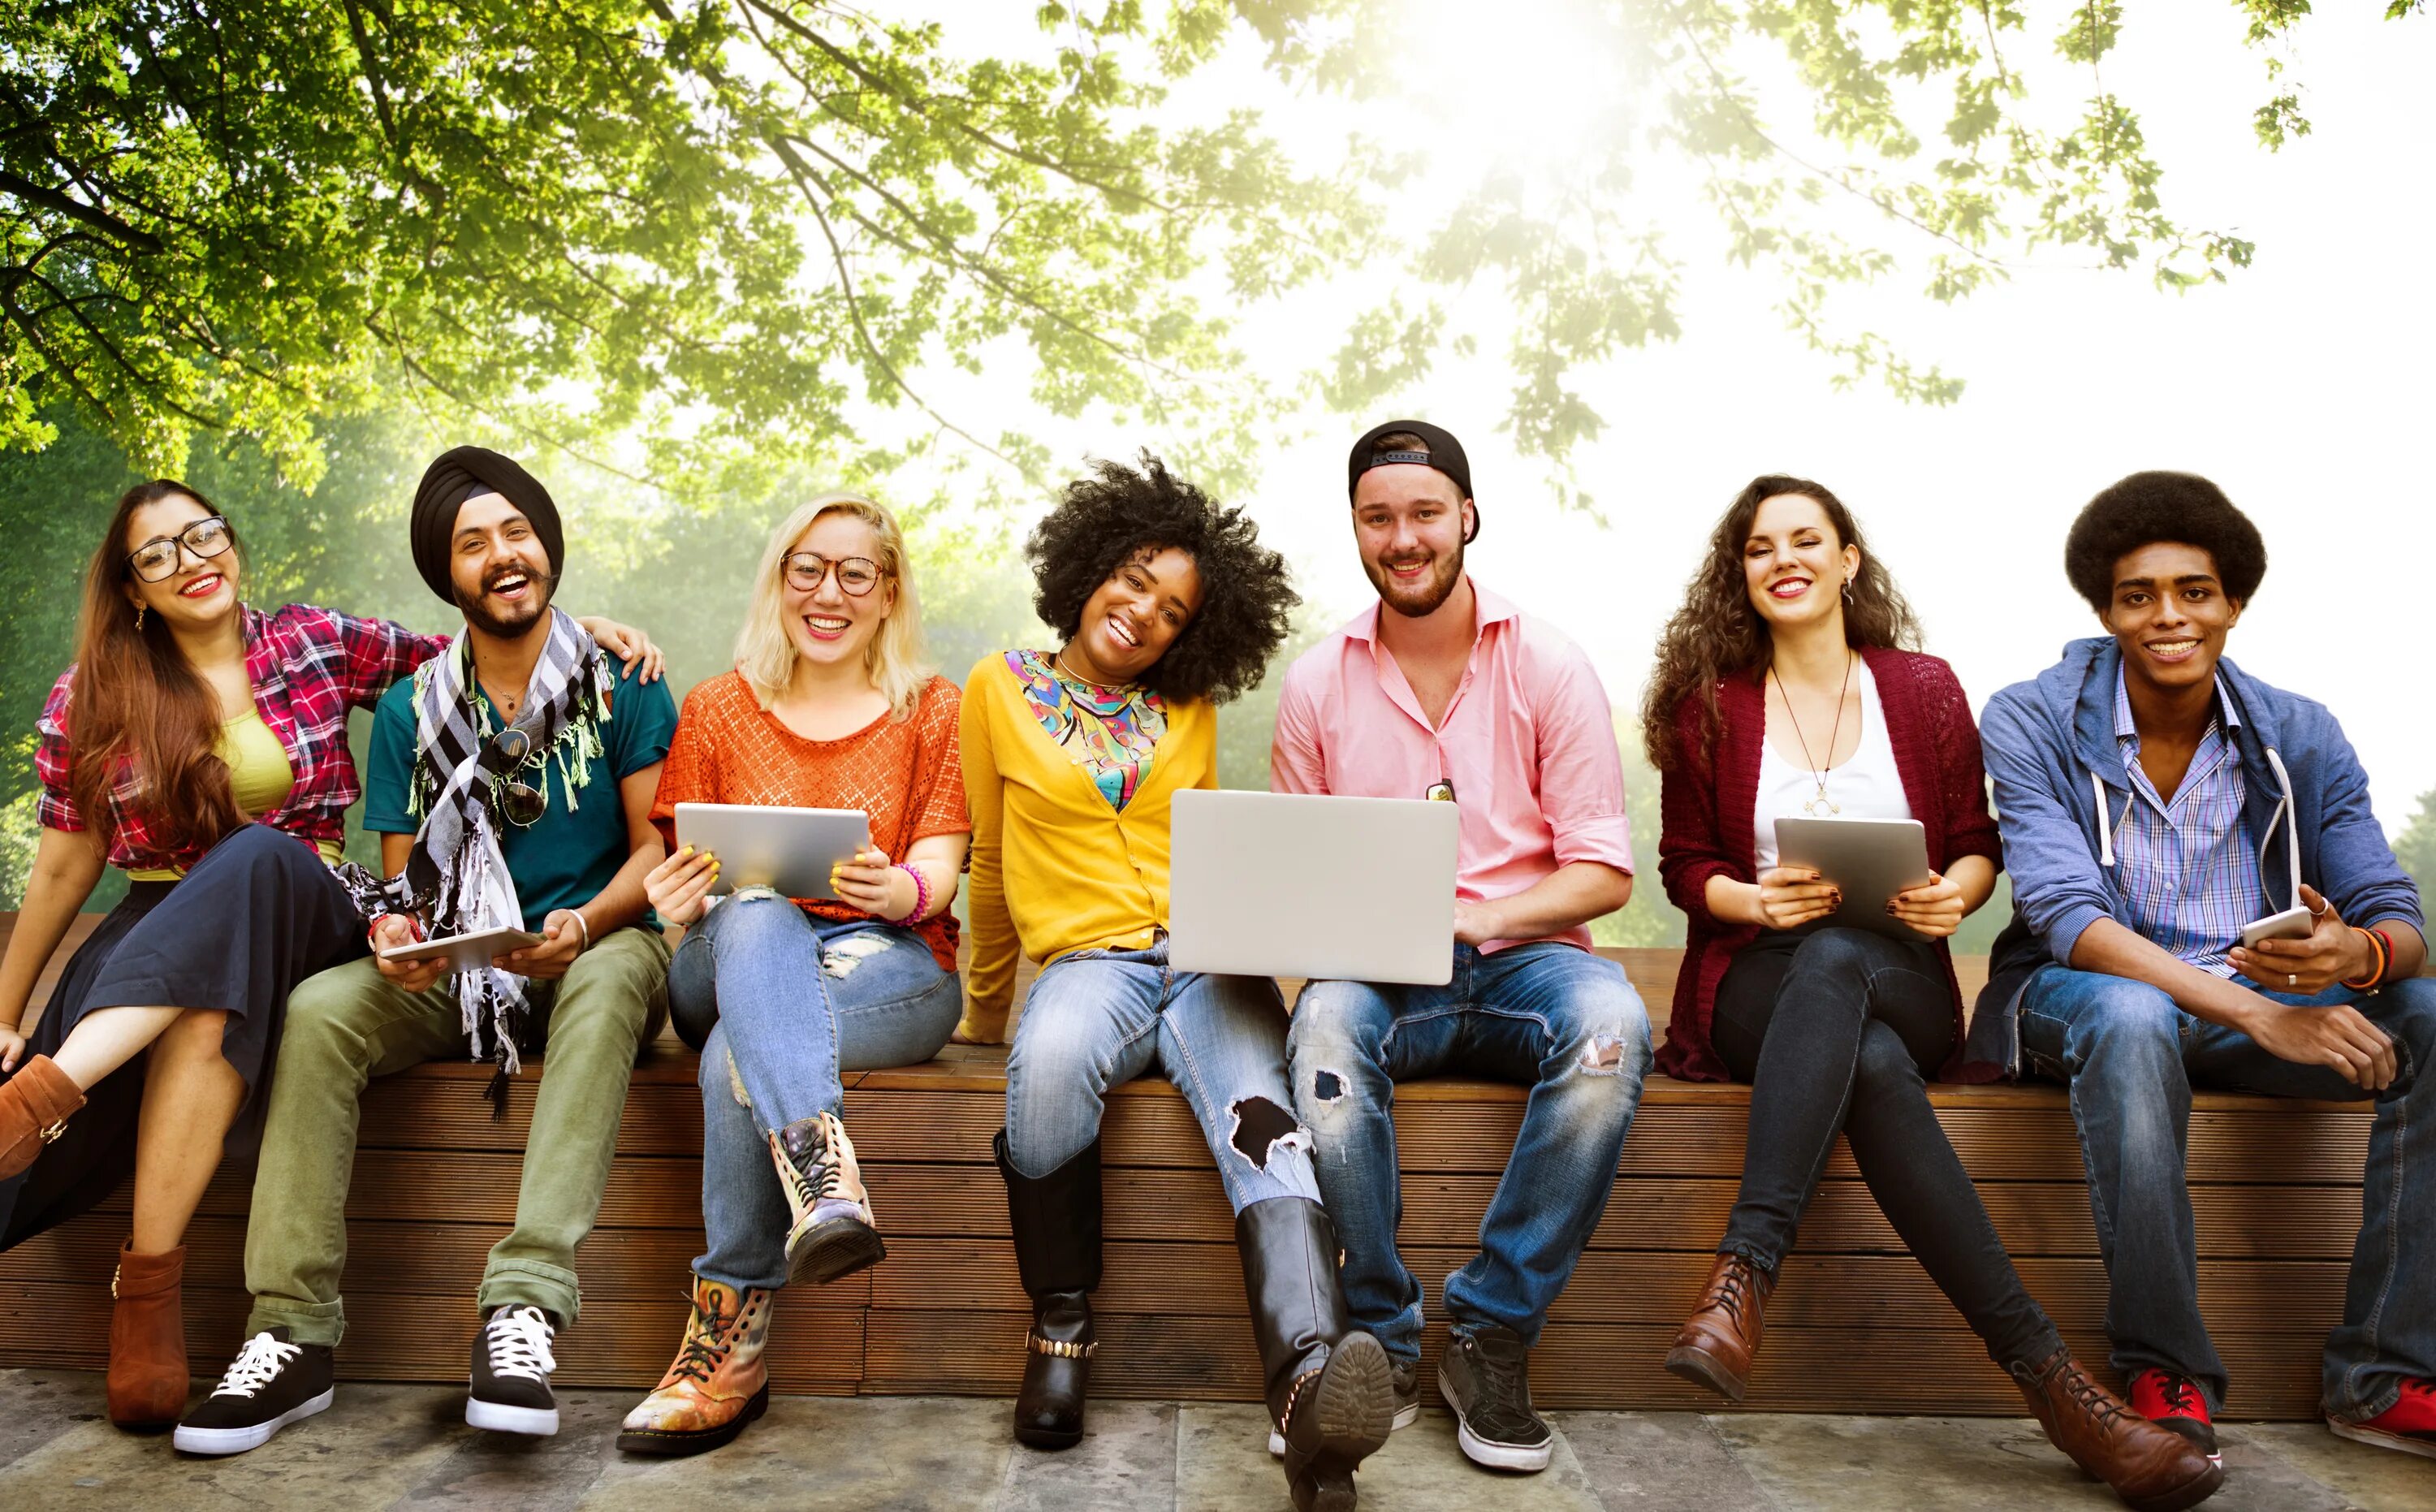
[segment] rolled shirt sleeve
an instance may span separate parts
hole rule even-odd
[[[1604,864],[1629,876],[1634,869],[1620,756],[1611,707],[1588,655],[1566,641],[1549,650],[1544,676],[1536,680],[1540,690],[1537,719],[1540,808],[1552,832],[1556,862],[1561,866],[1583,860]]]

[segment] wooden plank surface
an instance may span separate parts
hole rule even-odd
[[[885,1264],[832,1287],[784,1296],[771,1353],[781,1391],[1010,1393],[1026,1319],[988,1139],[1003,1119],[1004,1048],[954,1047],[928,1065],[848,1076],[846,1110],[891,1252]],[[483,1260],[511,1223],[536,1079],[521,1078],[504,1121],[479,1096],[490,1068],[446,1060],[378,1082],[367,1092],[349,1218],[349,1337],[339,1362],[347,1378],[461,1382]],[[2237,1381],[2234,1416],[2310,1416],[2323,1332],[2340,1311],[2371,1117],[2363,1104],[2322,1104],[2203,1092],[2190,1120],[2190,1175],[2201,1246],[2201,1301]],[[1659,1368],[1665,1344],[1705,1275],[1741,1172],[1748,1089],[1650,1079],[1602,1221],[1535,1357],[1535,1395],[1547,1406],[1716,1408]],[[1108,1250],[1094,1390],[1104,1396],[1250,1399],[1259,1388],[1229,1217],[1201,1134],[1173,1086],[1155,1076],[1112,1089],[1105,1129]],[[1781,1410],[2020,1413],[2020,1399],[1887,1225],[1839,1141],[1776,1295],[1751,1407]],[[666,1036],[649,1049],[634,1074],[599,1226],[579,1252],[585,1312],[560,1348],[563,1382],[648,1388],[674,1350],[690,1261],[702,1246],[695,1057]],[[2104,1286],[2067,1103],[2052,1086],[1932,1087],[1931,1101],[2030,1288],[2090,1363],[2102,1363]],[[1405,1200],[1404,1254],[1430,1291],[1469,1257],[1520,1124],[1523,1088],[1437,1078],[1397,1088],[1395,1114]],[[99,1365],[126,1192],[92,1214],[0,1256],[0,1364]],[[252,1173],[233,1167],[216,1176],[189,1238],[188,1331],[200,1370],[224,1360],[247,1312],[241,1259]],[[1679,951],[1614,951],[1662,1027]],[[1968,994],[1985,978],[1984,959],[1958,962]],[[1868,1359],[1900,1359],[1901,1370],[1855,1370]],[[46,968],[54,978],[90,916]]]

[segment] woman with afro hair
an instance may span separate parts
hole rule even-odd
[[[1035,1307],[1015,1420],[1018,1439],[1038,1449],[1065,1449],[1081,1439],[1094,1327],[1088,1296],[1101,1276],[1100,1126],[1110,1086],[1158,1069],[1174,1078],[1205,1133],[1232,1208],[1270,1405],[1297,1508],[1352,1506],[1352,1466],[1385,1441],[1391,1411],[1388,1361],[1376,1340],[1349,1326],[1336,1281],[1337,1236],[1318,1199],[1308,1134],[1295,1121],[1285,1069],[1285,1010],[1272,980],[1172,971],[1167,959],[1171,796],[1181,789],[1216,787],[1214,707],[1257,684],[1297,603],[1283,563],[1240,510],[1220,507],[1145,453],[1139,470],[1105,461],[1073,483],[1027,542],[1040,617],[1055,632],[1055,647],[986,655],[966,682],[961,745],[971,817],[969,1001],[958,1038],[987,1043],[1004,1039],[1018,949],[1041,965],[1018,1022],[1007,1068],[1006,1126],[996,1141],[1022,1281]]]

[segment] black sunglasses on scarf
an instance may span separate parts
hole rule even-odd
[[[541,818],[547,806],[546,791],[521,778],[519,771],[531,753],[531,742],[525,731],[512,727],[497,732],[485,746],[480,761],[481,769],[497,780],[493,787],[502,814],[515,827],[527,829]]]

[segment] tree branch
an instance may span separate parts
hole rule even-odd
[[[57,189],[43,185],[13,172],[0,168],[0,190],[80,222],[103,234],[129,250],[145,254],[159,254],[166,250],[165,244],[152,235],[124,222],[103,211],[74,199]]]

